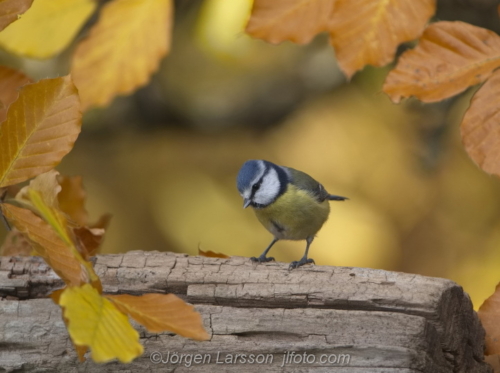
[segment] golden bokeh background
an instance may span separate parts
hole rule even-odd
[[[500,184],[497,178],[485,174],[469,159],[460,143],[459,124],[473,92],[468,92],[456,98],[429,106],[412,99],[396,106],[380,91],[388,69],[367,68],[346,83],[336,64],[334,53],[325,35],[320,35],[307,47],[289,43],[273,46],[246,36],[242,30],[250,8],[249,0],[206,0],[177,2],[173,49],[150,84],[129,97],[116,99],[109,108],[92,110],[86,114],[82,133],[75,147],[58,168],[63,174],[83,176],[88,195],[88,209],[95,220],[102,213],[110,212],[114,216],[101,252],[114,253],[136,250],[174,251],[196,255],[199,248],[238,256],[257,256],[273,238],[259,223],[250,209],[244,210],[235,185],[238,169],[246,159],[264,159],[305,171],[322,183],[330,193],[350,197],[349,202],[331,202],[331,216],[312,245],[310,255],[320,265],[367,267],[449,278],[461,284],[471,296],[476,309],[500,281]],[[1,62],[20,69],[37,78],[65,74],[68,69],[69,50],[58,58],[42,62],[15,58],[2,52]],[[280,241],[269,253],[278,260],[289,262],[302,256],[306,242]]]

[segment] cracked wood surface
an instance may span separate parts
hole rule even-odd
[[[41,299],[53,290],[62,287],[62,282],[40,258],[18,258],[0,257],[0,329],[0,371],[72,371],[111,372],[125,369],[130,372],[149,371],[202,372],[257,372],[418,373],[484,373],[492,371],[483,361],[484,333],[469,299],[460,286],[449,280],[363,268],[307,266],[289,272],[285,263],[254,264],[247,258],[216,259],[168,253],[134,251],[127,254],[96,256],[95,269],[102,280],[105,293],[141,294],[150,292],[173,293],[194,304],[203,317],[205,326],[212,337],[208,342],[194,342],[169,333],[151,334],[137,324],[146,353],[126,367],[115,362],[99,365],[89,361],[78,363],[63,323],[59,308],[47,299]],[[163,362],[155,364],[150,360],[160,356]]]

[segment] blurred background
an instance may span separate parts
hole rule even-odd
[[[88,196],[88,209],[94,220],[107,211],[113,216],[101,253],[115,253],[137,250],[171,251],[196,255],[199,249],[240,256],[257,256],[273,238],[260,224],[250,209],[244,210],[235,185],[236,175],[243,162],[249,159],[263,159],[305,171],[322,183],[330,193],[350,197],[348,202],[331,203],[331,215],[311,247],[310,256],[320,265],[367,267],[449,278],[461,284],[471,296],[476,309],[500,281],[500,182],[480,170],[468,157],[460,142],[459,125],[474,90],[436,104],[423,104],[414,99],[395,106],[380,90],[389,68],[366,68],[348,83],[338,68],[327,35],[320,35],[306,47],[285,43],[275,46],[247,37],[243,31],[251,6],[251,0],[184,0],[175,2],[176,8],[172,51],[148,85],[130,96],[118,98],[106,109],[94,109],[86,113],[82,132],[74,148],[58,168],[62,174],[83,176]],[[500,32],[496,0],[448,0],[438,2],[437,20],[461,20]],[[17,68],[37,79],[67,74],[73,46],[59,57],[46,61],[21,59],[0,51],[0,63]],[[303,254],[305,242],[280,241],[270,252],[278,261],[297,261]],[[6,235],[2,225],[0,236]]]

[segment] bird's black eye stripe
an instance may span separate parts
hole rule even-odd
[[[259,181],[252,185],[252,189],[251,198],[253,198],[255,194],[260,187],[262,183],[263,179],[262,177]]]

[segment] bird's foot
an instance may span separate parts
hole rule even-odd
[[[267,257],[264,255],[262,255],[258,257],[252,257],[250,258],[252,262],[263,263],[271,261],[275,261],[275,258],[273,257]]]
[[[289,270],[291,270],[297,268],[306,264],[315,264],[314,260],[311,258],[309,258],[309,259],[305,256],[298,261],[294,261],[290,263]]]

